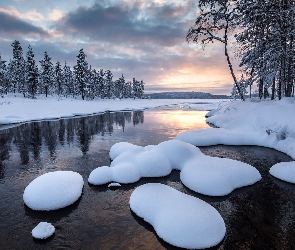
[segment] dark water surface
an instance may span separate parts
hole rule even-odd
[[[111,146],[120,141],[126,141],[142,146],[159,143],[172,138],[180,132],[191,129],[200,129],[208,127],[204,119],[205,111],[159,110],[107,113],[94,116],[60,120],[28,123],[9,129],[0,129],[0,249],[175,249],[157,237],[151,226],[131,212],[129,206],[129,198],[133,190],[139,185],[150,182],[160,182],[183,192],[207,201],[219,211],[226,223],[227,231],[225,238],[215,249],[295,249],[295,185],[285,183],[270,176],[268,171],[271,166],[278,162],[291,160],[291,158],[275,150],[252,146],[224,146],[202,147],[201,150],[207,155],[231,158],[251,164],[259,170],[263,180],[249,187],[242,188],[225,197],[211,197],[200,195],[189,190],[179,181],[179,171],[173,171],[169,176],[162,178],[145,178],[134,184],[126,185],[112,191],[106,185],[96,186],[89,185],[87,181],[90,172],[97,167],[110,164],[108,152]],[[85,182],[82,196],[77,202],[66,208],[49,212],[36,212],[25,206],[22,197],[25,187],[34,179],[44,173],[57,170],[72,170],[81,174]],[[43,241],[33,240],[31,230],[41,221],[51,222],[56,228],[55,236]]]

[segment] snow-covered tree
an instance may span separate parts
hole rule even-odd
[[[41,93],[45,93],[45,94],[47,98],[48,94],[51,94],[52,92],[54,77],[54,68],[50,58],[47,53],[48,52],[44,52],[44,59],[40,61],[41,67],[40,75],[42,87],[41,85]]]
[[[11,62],[11,77],[12,77],[10,81],[12,85],[12,88],[14,93],[19,92],[24,94],[25,97],[25,61],[23,57],[23,50],[21,46],[19,41],[15,40],[11,45],[13,48],[13,58]]]
[[[105,73],[104,85],[103,89],[104,97],[102,98],[112,98],[113,96],[113,80],[112,82],[113,75],[111,71],[109,70],[108,69]]]
[[[123,97],[123,91],[125,84],[125,79],[123,73],[122,75],[119,79],[114,82],[114,91],[115,89],[114,93],[115,97],[119,98],[120,99],[124,98]]]
[[[37,92],[38,84],[38,68],[35,61],[34,56],[34,54],[31,46],[29,45],[27,54],[26,55],[26,69],[25,73],[26,85],[26,89],[23,88],[23,94],[25,90],[26,91],[29,97],[33,98],[34,99]]]
[[[83,50],[84,49],[80,49],[79,54],[77,57],[77,63],[74,67],[74,69],[76,80],[78,85],[79,91],[83,100],[85,99],[85,91],[87,82],[88,68],[88,64],[86,60],[86,56]]]
[[[70,68],[70,65],[69,67],[65,61],[65,65],[63,69],[63,75],[62,80],[63,78],[64,91],[65,97],[70,96],[74,97],[75,95],[75,84],[73,74]]]
[[[54,81],[55,91],[58,96],[62,95],[63,93],[63,88],[62,84],[63,78],[62,80],[63,74],[60,62],[58,61],[57,60],[54,70]]]
[[[1,53],[0,56],[0,97],[3,97],[6,93],[7,95],[8,89],[8,83],[7,74],[6,65],[6,61],[2,60],[1,57]]]
[[[138,98],[141,99],[143,95],[144,89],[144,85],[143,81],[139,81],[134,78],[133,79],[132,88],[133,92],[133,96],[134,98]]]

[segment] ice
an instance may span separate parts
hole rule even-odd
[[[293,162],[284,162],[278,163],[271,167],[269,171],[270,174],[275,177],[281,180],[295,184],[295,161],[291,161]]]
[[[178,140],[169,140],[156,145],[143,147],[137,146],[127,142],[114,144],[110,151],[110,156],[114,159],[110,167],[105,166],[96,168],[90,173],[88,181],[90,184],[99,185],[105,184],[113,181],[123,184],[133,183],[138,181],[141,177],[160,177],[169,175],[173,169],[181,171],[180,178],[185,186],[194,191],[205,195],[216,196],[227,195],[235,189],[253,184],[261,179],[260,173],[253,167],[245,163],[234,160],[206,156],[196,147],[188,143]]]
[[[77,201],[81,195],[84,183],[82,176],[78,173],[70,171],[56,171],[43,174],[35,179],[26,187],[24,191],[23,196],[24,201],[27,206],[34,210],[41,210],[46,211],[59,209],[70,205]]]
[[[40,222],[32,231],[32,236],[37,239],[44,239],[48,238],[54,234],[55,230],[54,226],[52,224],[45,222]]]
[[[226,232],[225,223],[217,210],[207,203],[197,198],[180,192],[168,186],[157,183],[150,183],[137,187],[130,196],[130,207],[133,212],[140,217],[153,226],[157,235],[165,241],[174,246],[190,249],[200,249],[212,247],[220,243],[224,237]]]

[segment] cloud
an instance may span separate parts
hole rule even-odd
[[[31,24],[21,20],[18,18],[12,15],[0,11],[0,32],[3,34],[16,36],[14,35],[20,35],[36,37],[41,36],[47,36],[48,34],[43,28],[39,27],[37,27]]]
[[[84,36],[93,39],[97,39],[100,41],[104,41],[127,44],[151,44],[165,46],[171,46],[183,42],[185,37],[186,29],[183,29],[183,21],[185,17],[190,11],[189,6],[185,4],[181,5],[171,4],[160,5],[153,2],[149,4],[138,2],[131,4],[124,3],[118,4],[110,4],[103,1],[95,3],[92,7],[80,7],[75,11],[69,13],[57,23],[57,29],[62,30],[66,30],[74,36]]]

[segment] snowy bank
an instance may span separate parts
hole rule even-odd
[[[50,97],[46,98],[40,95],[37,99],[31,99],[20,97],[15,97],[10,95],[0,99],[0,125],[26,122],[31,121],[65,118],[77,116],[84,116],[96,114],[108,111],[114,111],[153,108],[165,105],[188,103],[201,103],[192,107],[198,106],[198,109],[206,110],[215,109],[222,100],[216,99],[202,100],[192,99],[194,100],[184,99],[156,99],[152,100],[144,99],[108,99],[85,101],[78,99]]]
[[[173,169],[180,170],[180,178],[184,185],[194,191],[205,195],[216,196],[226,195],[232,192],[234,189],[253,184],[261,179],[260,173],[253,167],[245,163],[238,161],[224,158],[210,157],[205,155],[196,147],[188,143],[177,140],[169,140],[154,146],[150,145],[145,147],[138,146],[125,142],[118,143],[112,146],[110,150],[110,158],[113,160],[110,167],[106,166],[98,167],[91,172],[88,179],[89,184],[100,185],[112,182],[116,182],[124,184],[137,182],[141,177],[160,177],[169,175]]]
[[[217,245],[224,238],[226,230],[224,222],[217,210],[207,203],[199,199],[180,192],[166,185],[155,183],[141,185],[132,192],[130,199],[130,207],[133,212],[153,226],[158,236],[170,244],[179,247],[190,249],[199,249],[208,248]]]
[[[46,211],[59,209],[70,205],[77,201],[81,195],[84,184],[82,176],[78,173],[70,171],[57,171],[44,174],[40,176],[35,179],[25,188],[23,196],[24,201],[27,206],[34,210],[41,210]]]
[[[253,102],[250,99],[245,102],[240,101],[222,102],[216,110],[210,111],[207,115],[208,117],[206,121],[220,128],[211,128],[206,130],[186,131],[176,136],[176,139],[190,143],[197,146],[204,146],[221,144],[228,145],[254,145],[272,148],[287,154],[295,160],[295,98],[283,98],[282,100]]]

